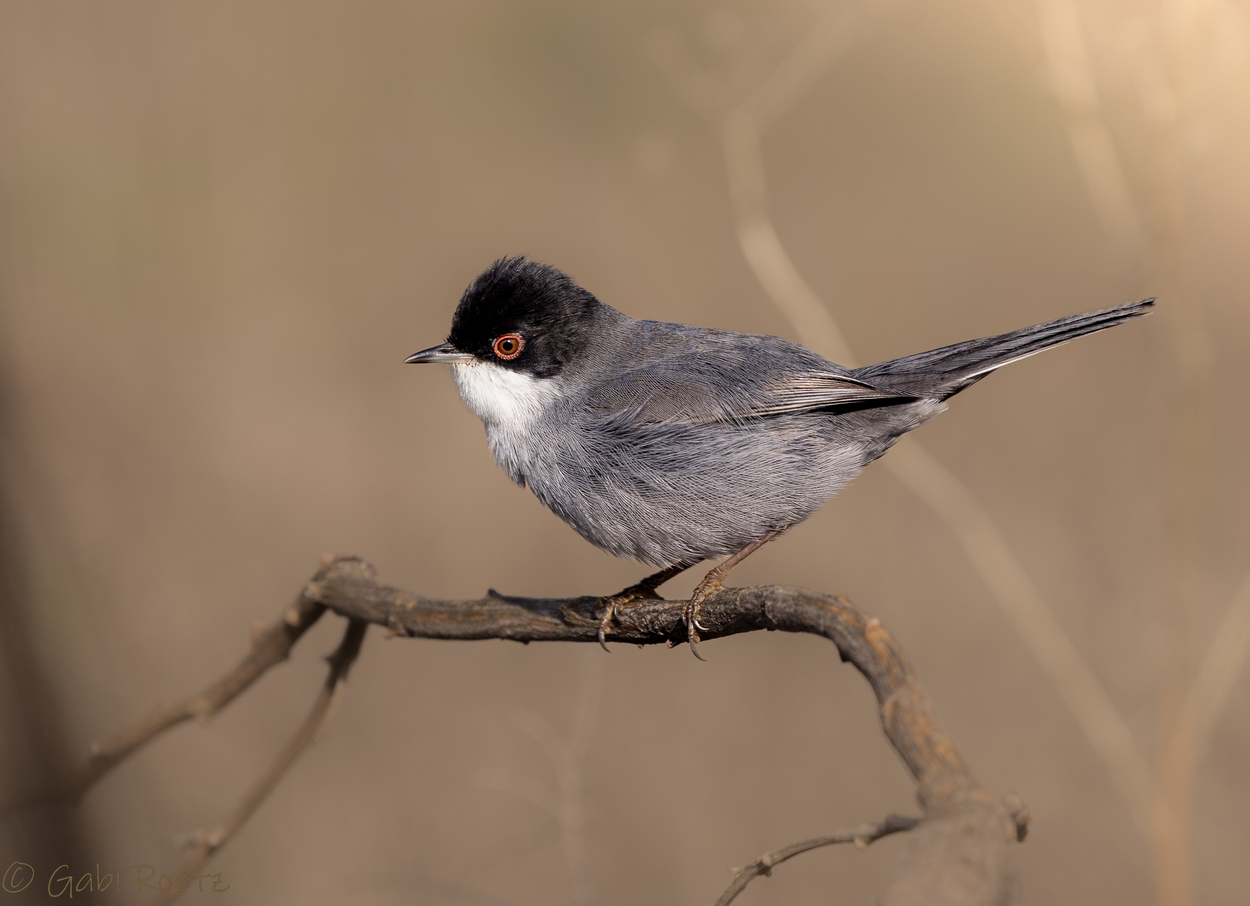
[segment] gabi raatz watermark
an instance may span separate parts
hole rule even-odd
[[[62,864],[47,874],[47,895],[51,898],[69,897],[114,889],[120,892],[131,887],[130,873],[134,872],[133,887],[139,894],[147,890],[168,890],[187,891],[194,888],[200,892],[223,892],[229,889],[229,884],[223,880],[221,872],[193,874],[185,870],[172,877],[165,873],[158,874],[155,866],[144,864],[131,865],[124,869],[115,866],[111,872],[102,873],[98,863],[94,871],[77,874],[71,871],[68,864]],[[29,863],[14,861],[6,869],[0,887],[3,893],[21,893],[36,882],[40,873]]]

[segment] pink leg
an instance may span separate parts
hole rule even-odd
[[[699,660],[704,660],[697,650],[697,643],[700,641],[697,630],[707,628],[698,623],[698,610],[705,599],[722,586],[722,580],[735,566],[766,543],[777,537],[784,529],[779,529],[771,532],[762,538],[747,545],[708,572],[704,578],[695,589],[690,600],[683,609],[683,618],[688,628],[688,640],[692,651]]]

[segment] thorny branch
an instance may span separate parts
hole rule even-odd
[[[736,877],[730,899],[755,876],[808,849],[846,839],[867,841],[911,827],[913,839],[880,902],[889,906],[916,903],[996,904],[1005,902],[1014,886],[1009,844],[1024,838],[1029,818],[1027,808],[1013,795],[1001,797],[981,787],[938,721],[934,708],[899,646],[882,626],[845,599],[793,587],[722,588],[703,605],[706,640],[758,630],[814,633],[828,638],[868,681],[875,694],[885,735],[916,782],[923,819],[891,818],[842,835],[794,844],[756,861]],[[598,642],[600,598],[528,599],[491,593],[473,601],[435,600],[376,582],[372,566],[354,557],[326,560],[279,622],[259,633],[249,656],[200,695],[157,710],[98,745],[90,761],[57,792],[76,800],[109,769],[146,743],[190,716],[212,715],[284,658],[300,635],[328,609],[349,619],[343,641],[330,659],[330,672],[309,715],[277,758],[219,827],[197,834],[180,870],[190,877],[247,821],[304,748],[323,732],[369,623],[386,626],[389,635],[435,639]],[[642,645],[684,642],[683,601],[644,601],[620,612],[614,640]],[[179,891],[163,891],[153,903],[172,903]]]

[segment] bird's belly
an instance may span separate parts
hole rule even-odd
[[[774,530],[783,529],[807,518],[863,467],[863,446],[831,436],[827,424],[800,417],[755,423],[697,426],[597,424],[576,431],[568,425],[536,426],[523,438],[491,438],[498,461],[518,480],[527,484],[539,499],[588,540],[612,554],[659,565],[727,556]]]

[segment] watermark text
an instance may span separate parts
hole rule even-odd
[[[47,895],[51,898],[69,898],[114,889],[118,891],[133,890],[142,893],[147,890],[166,891],[173,889],[182,892],[192,890],[203,893],[227,891],[231,885],[223,879],[222,872],[211,873],[182,871],[173,876],[159,872],[155,866],[148,864],[130,865],[123,869],[115,865],[111,871],[103,871],[97,862],[94,871],[73,872],[68,864],[61,864],[50,872],[42,873],[26,862],[13,861],[6,870],[0,883],[0,891],[10,894],[23,892],[45,876]]]

